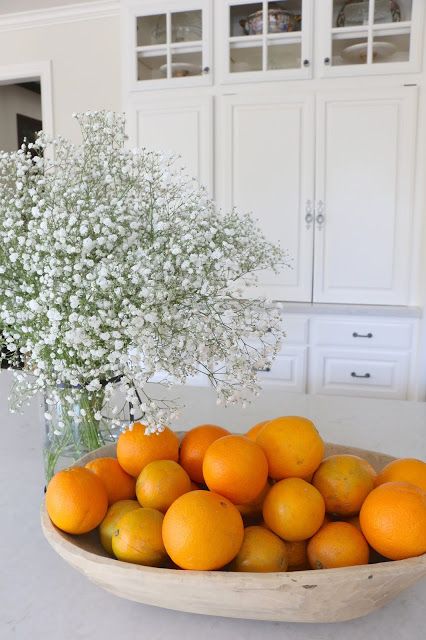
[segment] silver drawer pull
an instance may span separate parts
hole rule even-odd
[[[258,372],[269,372],[271,371],[271,367],[263,367],[265,368],[259,368],[255,370]]]
[[[371,374],[370,373],[366,373],[362,375],[358,374],[355,372],[351,372],[351,376],[354,378],[370,378],[371,376]]]
[[[366,334],[360,334],[356,332],[352,332],[354,333],[352,334],[354,338],[372,338],[373,336],[374,335],[370,332]]]

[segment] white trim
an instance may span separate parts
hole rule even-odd
[[[118,16],[120,11],[120,4],[119,0],[96,0],[89,3],[80,3],[64,6],[5,14],[0,14],[0,32],[17,30],[40,27],[57,24],[109,17]]]
[[[41,88],[42,117],[43,129],[49,136],[54,136],[53,106],[51,61],[41,61],[28,63],[4,66],[0,66],[0,86],[3,84],[10,84],[27,81],[40,80]]]

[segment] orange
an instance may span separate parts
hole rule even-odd
[[[323,461],[314,476],[312,483],[320,492],[325,500],[326,512],[344,517],[352,516],[358,513],[365,498],[374,487],[376,473],[370,464],[358,456],[347,454],[329,456]]]
[[[298,541],[307,539],[316,533],[323,523],[325,512],[324,500],[316,488],[300,478],[288,478],[280,481],[271,487],[265,499],[263,507],[263,515],[266,525],[275,533],[287,541]]]
[[[303,417],[285,416],[270,421],[261,429],[256,441],[263,449],[267,457],[269,468],[269,475],[276,480],[291,477],[303,478],[314,472],[318,467],[324,455],[324,444],[314,424],[309,420]]]
[[[135,497],[135,479],[124,471],[116,458],[108,457],[94,459],[85,466],[97,475],[103,483],[106,489],[108,497],[108,501],[110,505],[120,500],[131,499]]]
[[[217,439],[229,434],[229,431],[219,426],[210,424],[206,424],[195,427],[186,433],[181,443],[180,452],[180,463],[194,482],[200,483],[204,482],[202,467],[205,453],[208,447]]]
[[[409,482],[417,486],[426,491],[426,463],[418,459],[410,458],[403,458],[392,461],[381,470],[377,476],[376,481],[376,486],[377,486],[386,482],[401,481]]]
[[[203,474],[207,485],[209,489],[227,498],[235,504],[245,504],[255,501],[266,485],[268,474],[268,464],[264,453],[259,445],[244,436],[234,435],[229,435],[216,440],[210,445],[205,454],[203,465]]]
[[[167,552],[175,564],[184,569],[193,570],[213,570],[222,568],[232,560],[237,555],[243,541],[244,533],[242,518],[236,507],[227,499],[215,493],[200,490],[184,494],[173,503],[166,513],[163,524],[163,539]]]
[[[191,482],[189,477],[185,470],[176,462],[169,460],[156,460],[145,466],[138,477],[136,485],[136,492],[139,503],[144,507],[149,507],[165,513],[169,507],[178,497],[191,490]]]
[[[369,547],[362,533],[354,526],[346,522],[331,522],[320,529],[310,540],[307,547],[307,552],[309,563],[312,569],[320,569],[335,568],[367,564],[369,559]]]
[[[71,534],[81,534],[86,533],[97,527],[105,516],[108,506],[108,499],[107,492],[103,483],[93,472],[88,469],[80,467],[76,467],[57,472],[48,484],[46,495],[46,509],[53,523],[60,529]]]
[[[159,567],[165,564],[167,560],[167,556],[162,537],[163,514],[157,510],[148,508],[138,508],[127,513],[118,521],[117,526],[112,538],[112,549],[114,554],[119,560],[148,566]]]
[[[420,555],[426,552],[426,492],[412,484],[404,482],[390,482],[381,485],[374,489],[367,497],[361,509],[360,516],[360,523],[362,531],[368,542],[378,553],[392,560],[397,560]]]
[[[262,511],[264,500],[270,488],[270,484],[267,482],[264,488],[255,501],[251,503],[240,505],[236,505],[246,525],[249,523],[251,524],[258,521],[262,519]]]
[[[309,568],[308,564],[307,555],[307,543],[306,539],[301,541],[285,541],[288,555],[288,570],[301,570]]]
[[[139,503],[135,500],[121,500],[110,506],[105,517],[99,526],[99,531],[100,541],[104,549],[111,555],[113,555],[112,546],[112,537],[117,527],[118,522],[122,516],[131,511],[140,508]]]
[[[148,435],[144,434],[146,426],[136,421],[131,429],[125,431],[119,436],[117,444],[117,458],[124,471],[137,478],[143,467],[154,460],[169,460],[178,461],[179,440],[176,434],[167,427],[161,432]]]
[[[252,427],[249,430],[249,431],[244,435],[251,440],[256,441],[258,435],[259,435],[260,430],[270,421],[266,420],[256,424]]]
[[[283,540],[267,529],[260,526],[249,526],[244,531],[244,537],[242,545],[237,555],[232,562],[230,566],[230,570],[240,572],[279,572],[287,570],[288,562],[288,557],[286,545]]]

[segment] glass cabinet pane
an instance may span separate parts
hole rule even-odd
[[[263,48],[261,40],[254,43],[231,43],[230,48],[230,69],[231,73],[249,72],[256,71],[262,71],[263,65]],[[242,46],[242,44],[247,44],[250,46]]]
[[[285,69],[291,69],[300,68],[301,64],[301,42],[293,43],[282,42],[278,40],[268,42],[268,53],[267,68],[268,70]]]
[[[137,42],[137,46],[145,46],[166,44],[167,40],[166,15],[161,13],[160,15],[144,16],[138,17],[136,22],[137,36],[136,40]]]
[[[368,41],[367,34],[348,34],[343,37],[335,35],[334,34],[332,42],[332,63],[334,66],[345,65],[357,65],[366,64],[368,53]]]
[[[167,52],[157,51],[159,52],[153,52],[145,53],[140,51],[137,55],[137,77],[138,81],[142,81],[160,79],[167,77]]]
[[[373,48],[372,63],[405,62],[409,61],[410,47],[410,32],[392,35],[375,35],[373,41]]]
[[[411,8],[412,0],[399,0],[398,2],[395,0],[375,0],[374,19],[374,24],[380,24],[394,22],[407,21],[411,20]]]
[[[360,0],[356,1],[352,0],[333,0],[333,27],[339,27],[337,28],[368,25],[369,19],[369,10],[370,4],[369,0]]]
[[[236,5],[230,6],[230,14],[229,35],[232,37],[261,34],[263,29],[263,2],[254,2],[245,4]]]
[[[285,1],[268,1],[268,33],[280,33],[296,31],[300,31],[302,27],[302,0],[289,0]]]
[[[202,10],[195,10],[193,11],[176,12],[171,14],[171,27],[172,35],[171,39],[172,43],[187,42],[201,41],[203,36],[202,31]]]
[[[182,52],[180,49],[172,50],[171,65],[171,73],[172,77],[179,77],[198,76],[202,74],[202,51],[196,49]]]

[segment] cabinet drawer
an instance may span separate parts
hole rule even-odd
[[[311,384],[311,390],[315,393],[361,396],[382,397],[405,399],[407,391],[409,364],[409,355],[405,353],[391,352],[386,353],[378,352],[331,350],[324,350],[318,349],[312,357]]]
[[[285,351],[285,344],[307,344],[308,340],[308,318],[290,315],[285,315],[282,322],[282,328],[286,335],[283,342]]]
[[[278,385],[290,390],[297,392],[306,392],[306,386],[307,350],[307,347],[285,347],[277,356],[269,370],[259,370],[258,379],[262,387],[270,385]]]
[[[412,346],[414,329],[414,324],[410,322],[395,322],[382,320],[353,317],[349,319],[341,320],[333,320],[329,319],[313,320],[311,328],[312,343],[318,345],[342,346],[366,349],[375,349],[380,348],[409,350]]]

